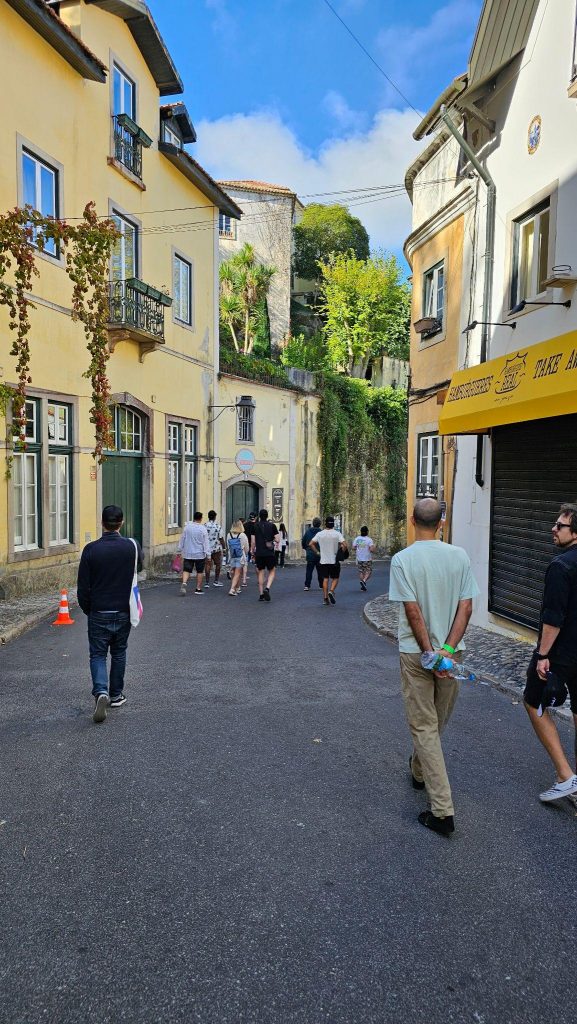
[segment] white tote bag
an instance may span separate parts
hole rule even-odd
[[[135,540],[130,538],[135,548],[135,564],[129,603],[130,613],[130,619],[132,627],[137,627],[141,620],[143,614],[143,610],[138,583],[137,567],[138,559],[138,548]]]

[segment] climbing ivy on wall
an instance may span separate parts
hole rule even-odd
[[[323,515],[335,511],[338,503],[338,493],[350,467],[358,469],[363,466],[384,474],[387,505],[394,519],[401,520],[405,513],[405,492],[407,413],[406,392],[389,387],[373,388],[365,381],[326,372],[317,374],[317,383],[321,396],[318,424],[318,438],[322,454],[321,473],[321,507]]]

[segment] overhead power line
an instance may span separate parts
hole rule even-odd
[[[324,0],[326,5],[365,54],[372,63],[382,75],[421,120],[424,115],[416,109],[408,98],[378,63],[348,25],[342,18],[328,0]]]

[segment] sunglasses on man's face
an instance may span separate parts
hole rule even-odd
[[[571,523],[565,523],[560,521],[556,521],[553,525],[552,529],[560,530],[564,528],[571,528]]]

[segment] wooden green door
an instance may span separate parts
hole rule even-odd
[[[121,531],[122,535],[135,538],[142,545],[142,457],[127,455],[116,455],[107,457],[103,464],[102,507],[111,504],[119,505],[123,509],[124,515],[124,524]]]
[[[232,523],[238,519],[245,521],[251,512],[259,512],[259,488],[254,484],[247,482],[238,482],[227,489],[226,514],[226,529],[229,530]]]

